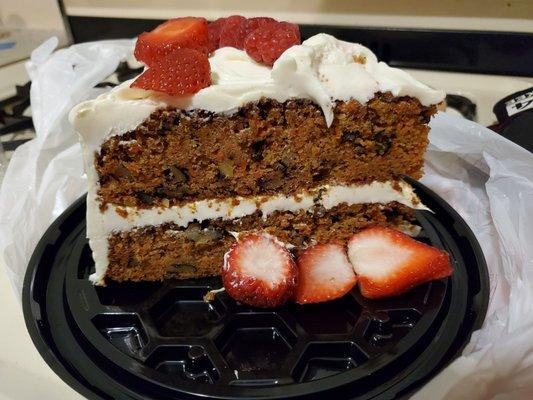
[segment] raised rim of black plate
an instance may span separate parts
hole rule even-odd
[[[454,248],[449,249],[465,267],[466,277],[455,274],[450,278],[443,301],[447,304],[425,325],[427,330],[416,337],[411,335],[412,346],[424,346],[423,350],[418,349],[414,360],[400,354],[382,368],[390,378],[385,382],[379,382],[380,370],[366,377],[351,373],[356,369],[313,381],[286,385],[256,387],[233,385],[227,390],[205,390],[208,385],[202,385],[201,395],[216,398],[260,397],[265,398],[296,398],[334,395],[338,398],[399,398],[408,396],[455,358],[469,341],[471,333],[480,327],[484,319],[488,303],[489,285],[487,268],[481,249],[469,227],[449,204],[419,182],[408,179],[424,203],[436,213],[417,212],[418,219],[423,228],[437,229],[439,236]],[[85,198],[82,197],[66,210],[49,228],[37,246],[28,266],[23,289],[23,311],[31,338],[44,359],[61,378],[80,393],[91,399],[121,398],[128,399],[153,398],[199,398],[198,383],[178,379],[179,391],[175,379],[165,382],[160,373],[153,374],[141,368],[136,375],[120,366],[121,353],[100,335],[88,338],[78,325],[77,311],[73,316],[65,291],[65,269],[52,268],[54,258],[65,256],[56,254],[57,246],[67,239],[76,226],[70,226],[68,221],[83,219]],[[375,381],[373,389],[357,395],[352,383],[359,382],[358,378]],[[461,299],[455,294],[460,292],[467,296]],[[375,359],[366,362],[380,362]],[[409,333],[404,339],[409,340]]]

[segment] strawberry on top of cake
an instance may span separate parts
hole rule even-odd
[[[261,17],[247,19],[241,16],[231,16],[227,18],[220,18],[209,24],[205,18],[189,17],[172,19],[162,24],[151,32],[145,32],[139,36],[134,53],[137,60],[145,63],[149,68],[132,83],[131,87],[153,90],[172,95],[180,95],[193,94],[210,85],[210,72],[208,58],[209,54],[222,47],[231,47],[245,51],[256,62],[271,66],[285,50],[294,45],[300,44],[300,35],[298,26],[287,22],[279,22],[271,18]]]

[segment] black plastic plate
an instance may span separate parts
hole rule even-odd
[[[222,286],[218,278],[157,283],[123,284],[112,283],[106,287],[93,287],[87,279],[94,266],[85,235],[85,198],[80,199],[61,215],[48,230],[35,250],[26,275],[23,297],[24,314],[31,337],[45,360],[68,384],[90,399],[190,399],[203,398],[240,399],[246,398],[387,399],[406,397],[426,382],[460,353],[473,331],[481,326],[488,302],[488,276],[482,252],[472,232],[455,211],[438,196],[420,183],[411,181],[418,195],[434,212],[417,211],[417,219],[423,229],[419,239],[450,252],[455,271],[451,278],[423,285],[402,296],[380,301],[372,301],[362,298],[356,289],[339,300],[323,304],[300,306],[291,304],[272,310],[259,310],[238,304],[222,292],[209,304],[201,299],[207,291]]]

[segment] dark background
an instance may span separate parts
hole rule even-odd
[[[457,31],[445,30],[344,27],[300,25],[302,40],[320,32],[329,33],[343,40],[362,43],[376,53],[377,57],[393,66],[405,68],[418,68],[450,71],[521,76],[533,76],[533,34],[506,32]],[[149,31],[164,21],[156,20],[86,17],[70,16],[68,19],[75,43],[98,40],[134,37],[144,31]]]

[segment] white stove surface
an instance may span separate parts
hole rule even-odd
[[[52,371],[40,356],[31,341],[24,323],[20,302],[13,294],[4,268],[0,264],[0,303],[2,307],[2,316],[0,324],[0,400],[26,400],[30,399],[53,400],[82,399],[82,397],[64,383]],[[465,96],[477,104],[477,122],[483,125],[492,125],[496,120],[491,110],[495,103],[502,98],[517,91],[530,87],[533,83],[533,79],[527,78],[416,70],[409,70],[416,78],[431,86],[444,89],[447,93]],[[29,80],[22,61],[5,67],[0,68],[0,99],[13,95],[15,84],[23,84]]]
[[[477,117],[476,122],[484,126],[488,126],[496,123],[496,118],[492,110],[493,106],[500,100],[505,97],[516,92],[529,88],[533,85],[533,78],[463,73],[455,72],[447,72],[423,70],[405,69],[417,79],[431,86],[445,90],[447,94],[461,95],[471,100],[477,107]]]

